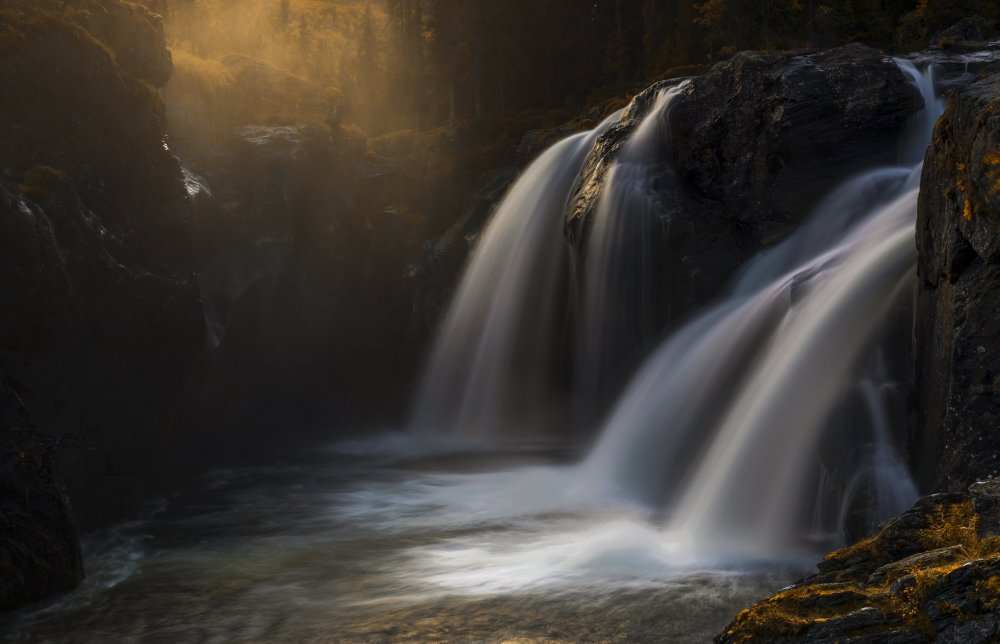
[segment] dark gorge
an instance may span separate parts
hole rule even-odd
[[[1000,404],[994,394],[1000,351],[1000,10],[990,3],[726,2],[467,3],[341,0],[0,0],[0,508],[0,638],[5,641],[668,642],[988,642],[1000,640]]]

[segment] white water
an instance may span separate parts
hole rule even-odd
[[[793,544],[802,527],[795,510],[801,505],[811,467],[819,458],[817,451],[827,416],[898,290],[913,283],[910,277],[915,256],[913,225],[916,208],[916,190],[910,190],[875,215],[842,245],[775,286],[782,292],[804,273],[810,273],[803,297],[789,308],[766,349],[727,405],[728,409],[682,498],[671,524],[701,547],[707,544],[761,555]]]
[[[671,144],[666,117],[670,104],[689,85],[686,81],[660,92],[652,108],[619,151],[607,175],[602,193],[596,206],[586,248],[581,341],[577,351],[582,407],[579,422],[591,421],[600,410],[600,399],[608,395],[610,386],[626,378],[657,338],[662,322],[655,313],[663,306],[658,297],[657,253],[663,251],[659,239],[668,225],[671,204],[663,203],[664,185],[675,182],[671,167],[662,154]]]
[[[924,70],[919,70],[912,61],[904,59],[895,59],[896,64],[910,79],[919,92],[924,102],[924,109],[915,114],[901,140],[899,158],[900,164],[911,165],[922,163],[935,125],[945,107],[944,97],[938,95],[936,90],[935,67],[929,64]]]
[[[923,94],[926,112],[915,116],[900,146],[905,166],[876,169],[848,180],[824,200],[805,224],[790,238],[747,265],[725,299],[667,339],[642,365],[610,414],[596,445],[579,465],[528,470],[504,482],[483,478],[436,490],[469,509],[469,499],[480,499],[485,511],[504,517],[615,507],[645,508],[627,530],[619,523],[615,537],[596,542],[649,543],[649,520],[660,524],[651,556],[676,565],[744,558],[771,558],[796,551],[813,532],[835,533],[845,527],[822,524],[827,513],[844,522],[853,503],[863,494],[877,520],[905,509],[917,493],[899,457],[886,413],[864,365],[887,314],[911,285],[915,259],[914,226],[922,150],[926,148],[942,103],[933,93],[933,71],[917,72],[909,61],[897,61]],[[624,148],[611,173],[592,234],[585,285],[587,310],[613,299],[614,279],[645,279],[629,271],[645,264],[644,256],[614,259],[660,215],[649,190],[648,160],[656,158],[656,141],[665,136],[661,119],[671,100],[683,100],[683,87],[664,94]],[[477,264],[518,268],[518,263],[488,259],[499,249],[512,249],[490,237],[482,243],[462,284],[472,298],[455,306],[480,311],[504,303],[475,338],[479,343],[475,361],[445,361],[466,367],[449,379],[463,404],[450,425],[500,430],[502,378],[515,373],[499,350],[513,345],[513,340],[494,341],[489,328],[493,323],[516,333],[510,309],[547,307],[534,299],[539,290],[484,292],[475,287],[496,278],[476,272]],[[550,194],[538,186],[556,174],[560,204],[572,186],[580,162],[597,134],[591,133],[566,141],[534,165],[512,192],[487,235],[508,229],[500,217],[519,193]],[[829,421],[848,391],[860,386],[872,428],[845,460],[826,463],[820,446],[830,432],[844,431]],[[517,557],[526,569],[546,570],[552,543],[543,541],[505,553],[476,551],[483,559]],[[606,317],[583,335],[599,348],[610,337],[640,328],[624,317]],[[446,345],[470,332],[453,310],[441,339]],[[552,248],[561,248],[561,216],[559,226],[545,227],[548,252],[531,245],[533,254],[552,256]],[[600,348],[583,361],[601,365],[606,356]],[[476,389],[480,370],[488,374],[490,386]],[[447,393],[445,380],[432,384]],[[496,369],[484,357],[499,360]]]
[[[916,253],[913,238],[920,167],[876,170],[856,179],[826,200],[811,223],[801,229],[789,241],[752,263],[736,286],[733,297],[680,332],[651,358],[623,397],[599,443],[584,466],[590,480],[623,489],[645,499],[660,490],[659,502],[669,514],[668,533],[690,550],[758,557],[793,548],[810,527],[798,510],[815,488],[811,481],[822,457],[818,450],[833,407],[843,393],[890,306],[911,283]],[[887,430],[875,432],[873,459],[862,465],[882,512],[898,512],[915,499],[915,488],[896,458]],[[932,70],[919,75],[927,113],[916,117],[902,149],[925,149],[941,105],[933,93]],[[909,74],[913,66],[902,60],[899,66]]]
[[[591,132],[577,134],[557,143],[530,166],[505,197],[476,246],[438,335],[418,392],[411,425],[414,431],[431,434],[456,434],[473,441],[493,441],[527,435],[529,430],[544,426],[554,392],[551,386],[554,349],[559,338],[558,316],[565,313],[569,296],[570,253],[564,238],[564,211],[585,160],[596,140],[622,113],[617,111]]]

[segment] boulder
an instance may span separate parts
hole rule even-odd
[[[716,643],[759,641],[790,642],[963,642],[974,644],[996,642],[1000,617],[1000,540],[982,529],[995,519],[993,505],[983,505],[984,494],[992,500],[995,487],[990,481],[973,485],[965,492],[934,495],[919,500],[909,511],[887,523],[877,535],[826,556],[819,566],[819,573],[806,578],[741,612],[723,633],[716,637]]]
[[[82,558],[77,538],[77,529],[71,514],[68,499],[54,468],[59,441],[47,434],[28,430],[0,426],[0,611],[12,609],[24,604],[41,600],[53,594],[72,590],[83,577]]]

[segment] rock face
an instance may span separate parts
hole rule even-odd
[[[922,106],[918,95],[895,64],[878,51],[856,44],[817,53],[796,55],[743,52],[693,81],[690,93],[671,113],[670,120],[674,140],[674,163],[689,191],[715,213],[726,213],[755,228],[756,235],[765,242],[768,230],[799,223],[835,184],[865,168],[896,163],[900,133],[911,115]]]
[[[56,471],[62,476],[82,528],[93,527],[134,512],[150,490],[176,467],[176,455],[190,451],[195,433],[189,419],[205,344],[203,314],[193,270],[190,209],[179,165],[166,146],[164,111],[155,89],[169,78],[170,62],[159,19],[138,5],[118,0],[76,0],[68,2],[0,1],[0,58],[0,115],[0,283],[0,379],[23,413],[21,421],[0,423],[0,506],[5,528],[0,531],[0,564],[11,572],[0,592],[0,604],[7,607],[72,585],[81,572],[72,519]]]
[[[228,153],[216,157],[207,175],[214,191],[215,211],[199,217],[197,237],[201,280],[207,305],[216,319],[218,349],[213,358],[206,395],[212,416],[265,431],[268,423],[323,424],[327,427],[347,426],[374,408],[394,419],[386,400],[404,400],[406,369],[393,369],[404,362],[411,302],[404,277],[406,252],[403,223],[395,211],[371,207],[364,199],[364,141],[359,144],[324,126],[247,126],[239,128]]]
[[[71,590],[83,576],[83,569],[76,529],[65,491],[55,471],[58,438],[26,428],[27,416],[18,393],[0,377],[0,611],[11,609],[25,603],[39,600],[51,594]]]
[[[741,612],[723,633],[716,638],[717,643],[758,641],[779,642],[949,642],[974,644],[997,641],[1000,636],[1000,534],[997,529],[1000,482],[990,481],[974,485],[966,492],[933,495],[920,500],[910,510],[886,524],[877,535],[829,555],[818,565],[819,572]]]
[[[1000,162],[1000,74],[994,73],[955,91],[935,133],[935,139],[924,166],[916,237],[919,253],[917,297],[914,401],[916,419],[912,437],[912,458],[923,489],[957,490],[974,480],[1000,473],[1000,407],[997,402],[1000,370]]]

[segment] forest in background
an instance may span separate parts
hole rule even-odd
[[[240,122],[310,118],[356,124],[370,136],[398,130],[424,130],[472,119],[502,118],[525,111],[589,104],[639,88],[651,80],[690,72],[744,49],[803,49],[857,41],[888,51],[915,49],[962,17],[977,15],[993,21],[1000,16],[1000,5],[990,0],[612,0],[148,0],[147,5],[165,15],[168,38],[178,72],[175,83],[197,86],[204,101],[217,103],[205,112],[218,112],[221,104],[249,112]],[[272,99],[233,91],[251,75],[258,86],[261,75],[281,79],[281,91],[274,90]]]

